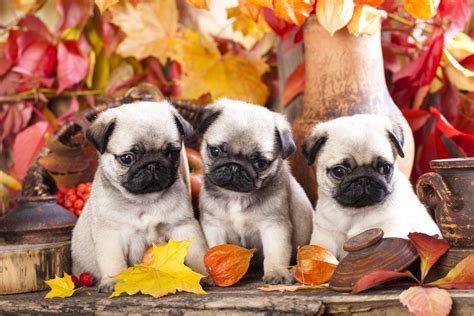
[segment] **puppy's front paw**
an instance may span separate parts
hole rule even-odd
[[[215,285],[211,277],[209,276],[202,278],[200,281],[201,286],[204,287],[214,287]]]
[[[266,284],[291,284],[295,283],[294,275],[293,277],[287,269],[280,269],[282,270],[277,270],[269,272],[266,273],[263,277],[263,282]]]
[[[115,285],[117,281],[115,278],[103,278],[100,283],[98,287],[99,287],[99,292],[104,293],[110,293],[114,291]]]

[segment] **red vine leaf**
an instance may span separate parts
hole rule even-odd
[[[285,84],[283,93],[282,102],[285,107],[289,105],[290,101],[298,95],[304,92],[305,80],[305,66],[303,62],[302,64],[298,65],[293,72],[288,78]]]
[[[471,15],[470,12],[469,0],[441,0],[438,9],[438,14],[444,21],[448,22],[448,27],[444,33],[445,40],[446,42],[453,38],[456,33],[463,30],[465,25],[469,20]]]
[[[87,58],[84,58],[80,53],[77,41],[63,41],[59,43],[58,50],[58,56],[61,56],[58,60],[58,79],[59,83],[58,94],[77,83],[84,79],[87,74],[89,65]]]
[[[353,285],[352,289],[352,293],[359,293],[376,286],[395,279],[408,277],[418,282],[418,280],[414,277],[412,273],[408,271],[401,272],[382,270],[373,271],[368,273],[363,276]]]
[[[60,32],[70,28],[77,28],[81,30],[85,25],[88,19],[92,12],[93,4],[93,0],[76,0],[72,1],[68,0],[56,0],[56,8],[59,13],[60,17],[60,21],[58,22],[57,29]]]
[[[431,268],[438,260],[449,249],[449,245],[447,240],[439,238],[439,236],[430,236],[426,234],[422,233],[418,233],[409,233],[408,237],[416,248],[421,259],[421,281],[423,281]]]

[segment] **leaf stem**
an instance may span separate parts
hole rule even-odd
[[[388,13],[388,17],[391,19],[403,24],[407,25],[414,28],[418,28],[428,33],[431,33],[432,31],[431,29],[427,28],[409,20],[405,18],[392,13]]]
[[[38,89],[33,89],[19,93],[14,95],[0,96],[0,102],[11,102],[20,101],[24,100],[37,99],[39,93],[43,94],[47,97],[53,97],[58,96],[57,91],[58,90],[45,88]],[[104,92],[101,90],[87,90],[83,91],[64,91],[58,95],[65,96],[70,96],[68,97],[79,96],[98,95]]]

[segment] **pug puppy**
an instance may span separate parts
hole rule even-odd
[[[145,250],[153,243],[165,242],[170,239],[181,240],[194,238],[185,260],[186,264],[195,271],[206,275],[203,259],[207,246],[198,222],[194,217],[187,189],[178,172],[183,139],[191,135],[193,131],[191,125],[181,117],[167,101],[160,102],[141,102],[123,105],[101,113],[87,132],[87,138],[97,149],[100,154],[99,165],[93,183],[91,195],[73,231],[72,246],[73,273],[77,275],[83,272],[90,272],[99,282],[99,290],[103,292],[111,292],[116,282],[115,275],[130,266],[140,262]]]
[[[239,101],[221,99],[207,108],[205,113],[201,116],[197,131],[203,135],[201,150],[204,166],[204,180],[200,195],[201,223],[205,237],[210,247],[227,243],[237,244],[247,248],[257,248],[257,254],[263,256],[264,282],[272,284],[292,282],[288,268],[292,255],[298,246],[309,244],[312,227],[312,206],[302,188],[291,174],[287,159],[296,149],[289,124],[282,115],[270,111],[262,107]]]
[[[310,165],[316,163],[316,174],[318,186],[318,199],[315,214],[313,232],[311,243],[325,247],[339,258],[344,256],[343,244],[348,239],[368,229],[378,227],[383,229],[385,237],[407,238],[408,232],[421,232],[432,235],[436,234],[441,235],[439,229],[415,194],[409,180],[399,169],[397,162],[397,155],[404,157],[403,146],[403,132],[401,128],[393,125],[388,117],[377,115],[357,115],[348,117],[342,117],[328,122],[317,124],[303,144],[303,151]]]

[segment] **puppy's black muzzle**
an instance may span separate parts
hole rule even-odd
[[[170,163],[170,161],[160,155],[153,155],[152,157],[148,157],[137,162],[130,168],[126,182],[122,185],[130,192],[136,194],[142,194],[158,192],[168,188],[176,181],[178,166],[175,164]]]
[[[228,190],[247,193],[256,190],[255,181],[257,174],[250,165],[245,162],[231,161],[225,161],[221,162],[217,162],[213,167],[211,171],[207,176],[213,184]]]
[[[351,179],[342,183],[335,198],[342,206],[358,208],[369,206],[382,202],[389,193],[383,180],[376,177],[361,176],[354,179]]]

